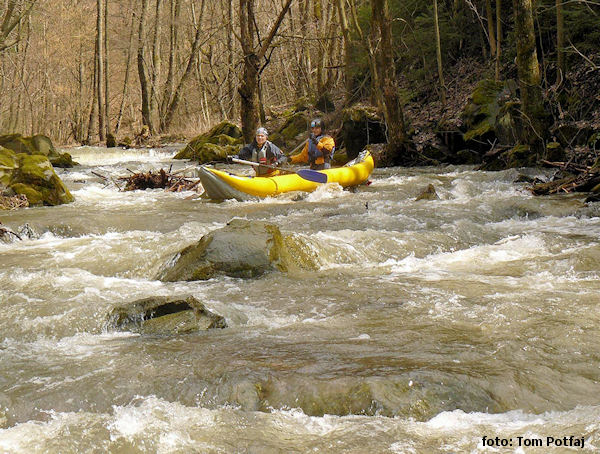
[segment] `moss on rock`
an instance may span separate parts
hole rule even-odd
[[[188,159],[197,160],[201,163],[204,163],[218,161],[225,161],[227,156],[235,154],[239,151],[239,146],[228,145],[224,146],[206,142],[204,143],[198,144],[188,150],[187,147],[176,155],[174,159]]]
[[[55,172],[50,162],[45,156],[39,155],[29,155],[24,153],[20,153],[16,155],[18,166],[12,173],[10,182],[8,186],[18,194],[24,194],[27,198],[30,205],[56,205],[73,202],[74,198]]]
[[[47,157],[54,167],[68,168],[72,167],[76,164],[69,153],[60,153],[56,150],[51,141],[47,136],[41,135],[35,135],[31,137],[24,137],[19,134],[12,134],[0,136],[0,145],[17,153],[23,153],[31,155],[41,155]]]
[[[497,137],[500,143],[513,143],[516,136],[514,115],[513,114],[518,104],[511,100],[515,89],[513,80],[505,83],[499,83],[488,79],[478,83],[468,103],[462,113],[462,119],[466,128],[463,139],[467,141],[478,138]]]
[[[288,272],[298,270],[316,270],[319,265],[317,254],[302,238],[291,234],[283,234],[276,225],[258,221],[250,221],[242,219],[233,219],[224,228],[213,231],[205,235],[196,243],[187,247],[175,255],[158,273],[157,279],[167,282],[182,281],[204,280],[223,274],[235,277],[248,278],[257,277],[268,271],[277,270]]]
[[[472,165],[481,163],[482,159],[480,154],[472,150],[468,149],[457,151],[456,156],[456,163],[459,164]]]
[[[240,128],[228,121],[223,121],[206,133],[197,136],[190,141],[180,152],[176,154],[175,159],[190,159],[197,160],[201,163],[213,161],[221,161],[225,160],[226,156],[237,152],[242,141],[242,136]]]
[[[283,150],[290,149],[296,146],[300,141],[305,140],[309,122],[308,112],[306,110],[302,110],[290,114],[281,127],[274,132],[269,136],[269,140],[274,143]]]
[[[345,148],[348,160],[356,158],[360,152],[364,149],[367,144],[386,143],[387,141],[385,134],[385,125],[374,107],[358,104],[342,110],[342,125],[336,146],[339,148]]]
[[[1,146],[0,147],[0,185],[8,186],[12,178],[12,175],[16,167],[18,166],[15,153],[12,151]]]
[[[536,159],[535,154],[532,153],[529,145],[517,145],[507,152],[506,158],[507,160],[507,168],[525,167],[534,166],[536,163]]]
[[[556,142],[552,142],[546,145],[546,160],[551,161],[564,161],[566,158],[566,154],[564,149],[560,143]]]

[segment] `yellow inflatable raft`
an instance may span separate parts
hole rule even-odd
[[[199,167],[199,175],[206,194],[209,198],[217,200],[236,199],[241,201],[270,196],[292,191],[312,192],[322,184],[313,180],[331,183],[337,183],[343,187],[349,187],[358,185],[367,181],[374,167],[374,162],[370,153],[365,150],[359,156],[342,167],[318,171],[304,171],[305,179],[301,176],[304,172],[286,174],[269,177],[263,177],[243,176],[205,166]]]

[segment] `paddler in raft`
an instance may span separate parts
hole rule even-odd
[[[319,118],[311,120],[310,127],[311,133],[304,147],[301,152],[290,157],[292,163],[309,163],[312,170],[322,170],[331,168],[331,163],[335,149],[335,144],[334,139],[325,133],[324,122]]]
[[[268,130],[263,127],[259,127],[256,132],[255,137],[251,144],[246,145],[237,156],[238,159],[255,162],[272,166],[279,166],[287,161],[287,157],[283,153],[275,144],[267,140],[268,136]],[[257,176],[264,177],[271,177],[279,174],[278,170],[263,165],[254,167]]]

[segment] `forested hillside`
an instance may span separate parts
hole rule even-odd
[[[334,129],[342,131],[343,109],[355,105],[375,107],[375,121],[381,121],[388,146],[381,161],[390,164],[424,164],[443,161],[466,162],[505,153],[502,164],[531,164],[540,160],[561,161],[565,153],[581,147],[594,151],[600,142],[600,3],[592,1],[524,0],[145,0],[1,0],[0,7],[0,133],[45,134],[61,144],[122,142],[140,135],[185,140],[225,119],[241,124],[246,141],[251,137],[257,125],[283,118],[293,105],[303,104],[314,114],[326,115]]]

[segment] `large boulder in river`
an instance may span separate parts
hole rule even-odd
[[[127,304],[113,308],[107,316],[106,328],[120,330],[136,332],[144,334],[180,334],[227,327],[225,318],[206,309],[204,305],[194,297],[190,296],[185,298],[153,297],[143,299]]]
[[[41,135],[35,135],[31,137],[25,137],[20,134],[12,134],[8,135],[0,135],[0,146],[11,150],[17,153],[23,153],[31,155],[41,155],[47,157],[50,162],[54,167],[69,168],[77,164],[72,159],[70,153],[59,153],[55,148],[51,141],[47,136]]]
[[[13,194],[26,196],[29,205],[56,205],[73,202],[74,198],[62,181],[55,172],[52,165],[46,156],[36,154],[16,153],[0,146],[0,185],[7,187]]]
[[[236,125],[227,121],[223,121],[204,134],[199,135],[192,139],[180,152],[176,154],[175,159],[190,159],[197,160],[201,163],[216,161],[224,161],[228,155],[237,154],[242,144],[242,134],[240,128]]]
[[[197,243],[187,247],[177,254],[159,271],[157,279],[164,281],[188,281],[209,279],[217,275],[228,275],[234,277],[253,278],[271,270],[277,270],[285,272],[300,270],[317,270],[320,265],[316,253],[308,242],[297,235],[282,233],[276,225],[260,221],[252,221],[241,219],[233,219],[223,228],[210,232],[202,237]]]

